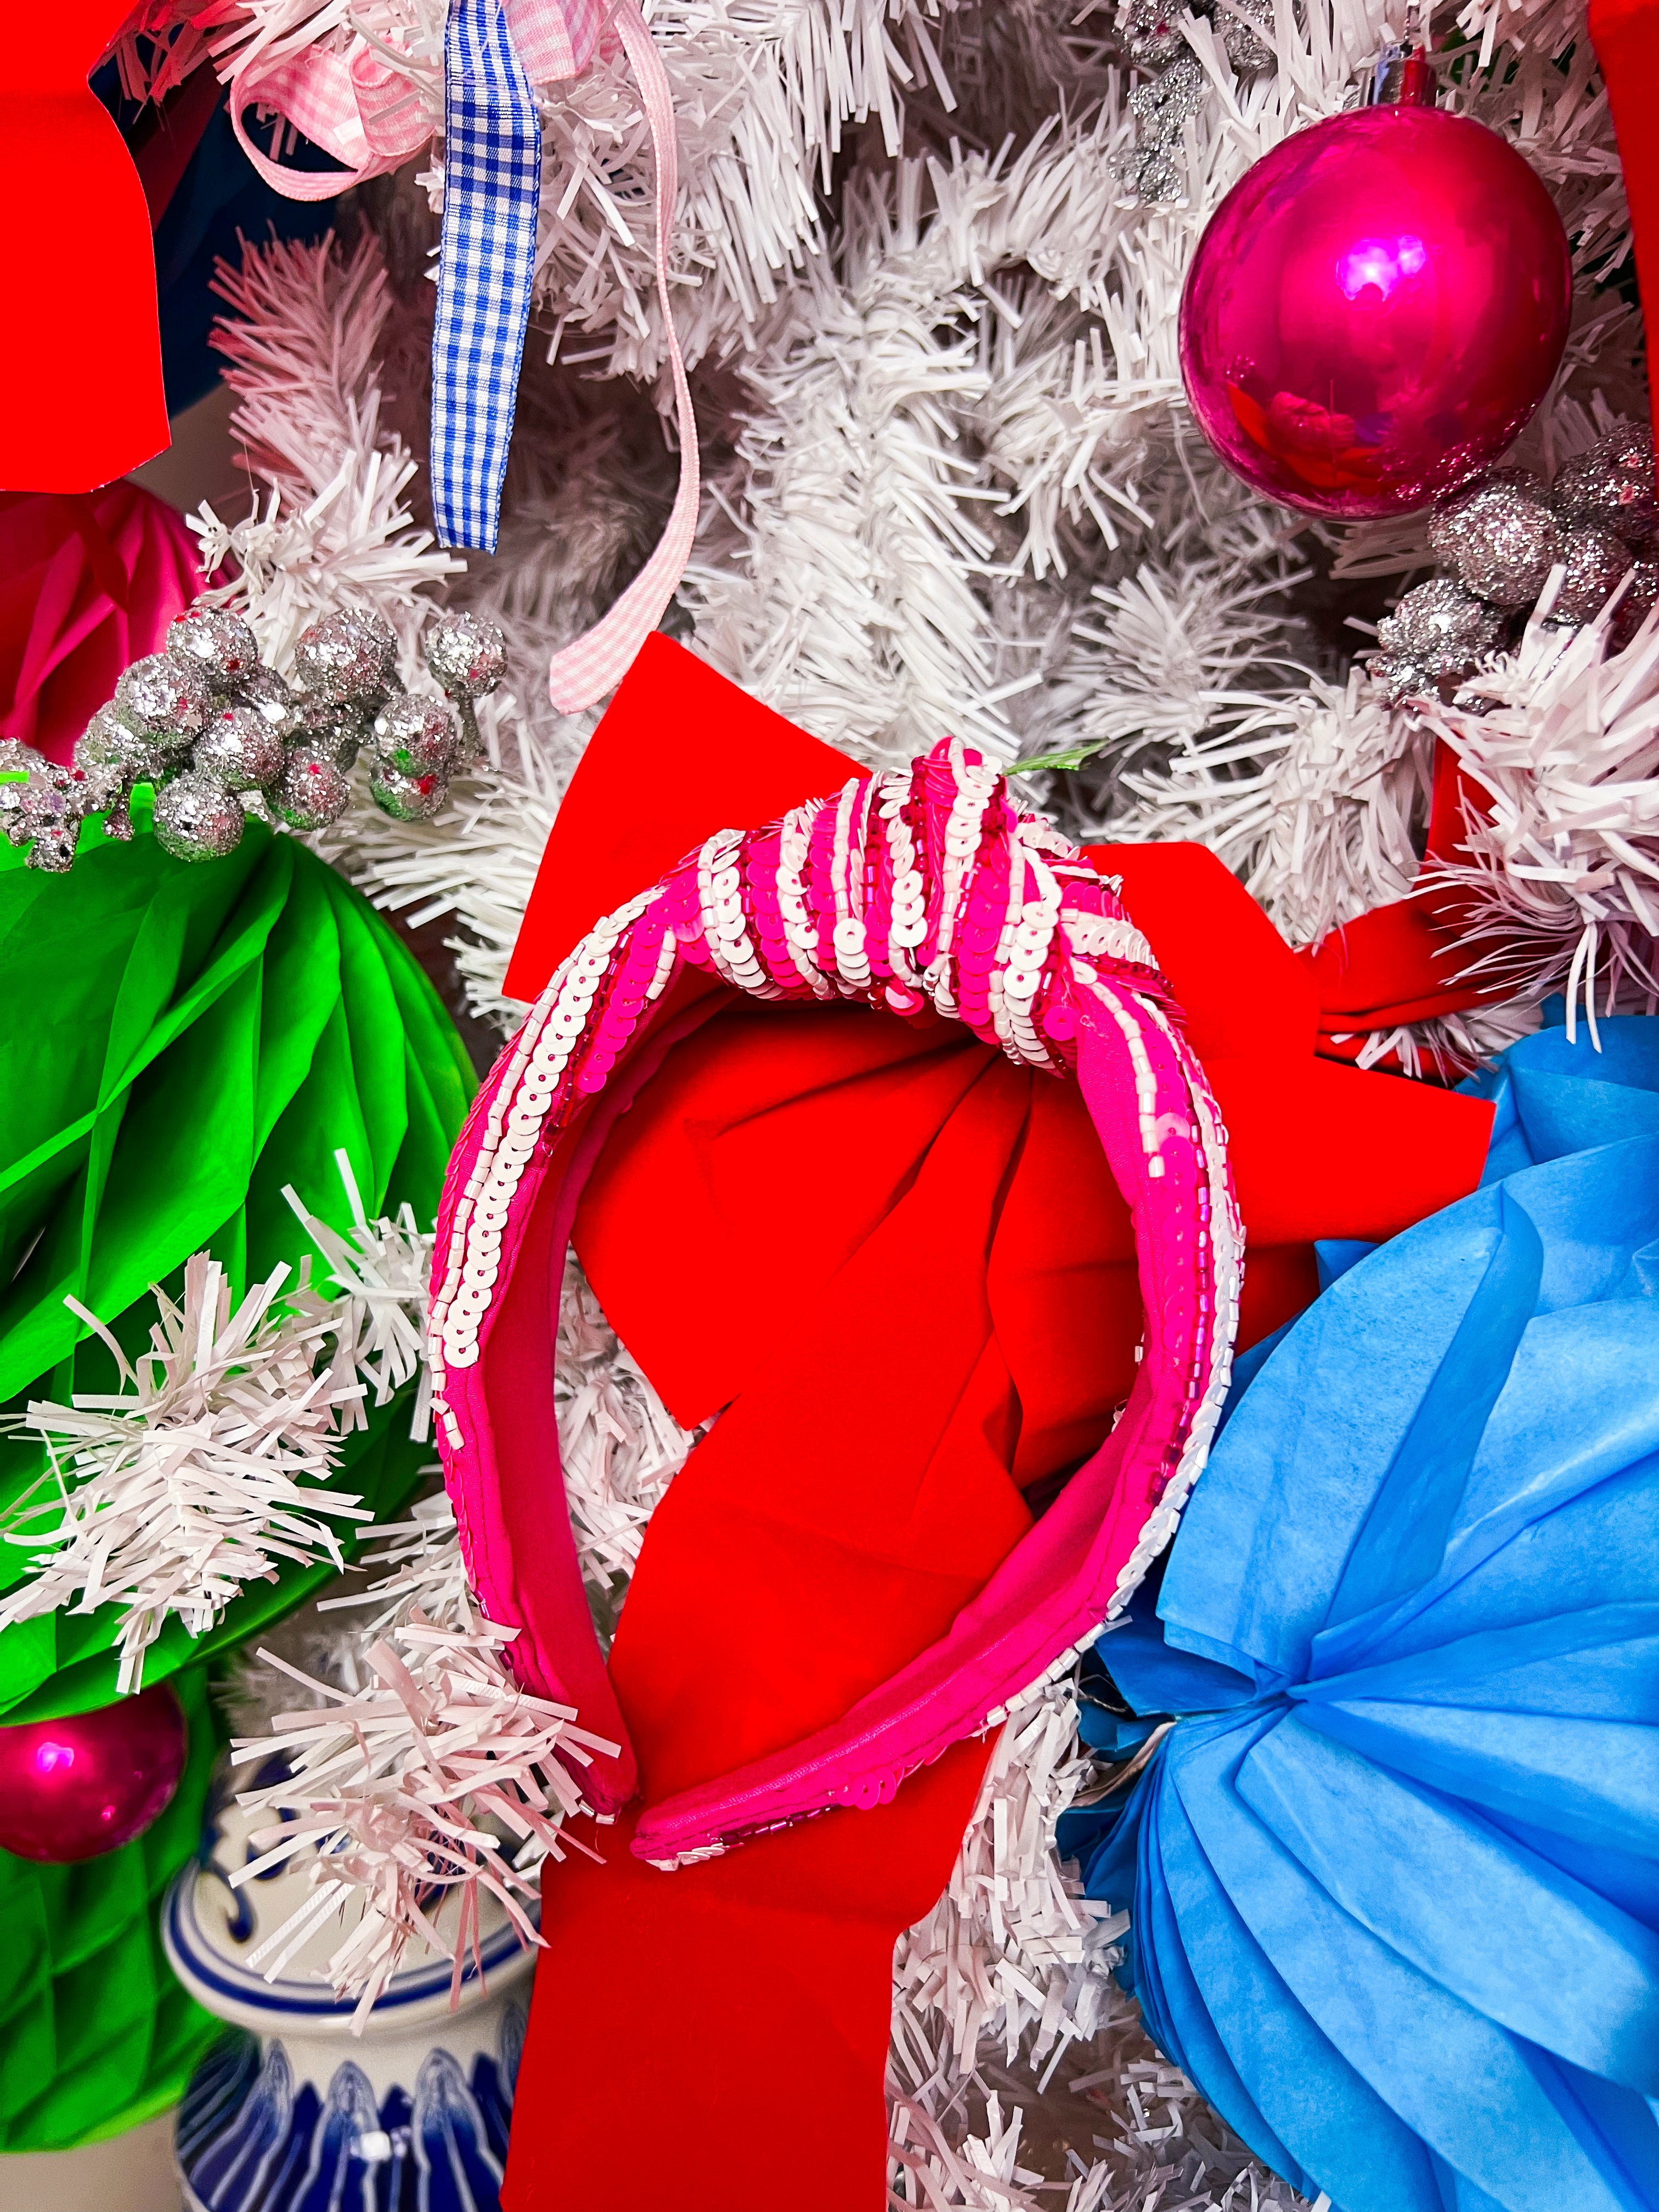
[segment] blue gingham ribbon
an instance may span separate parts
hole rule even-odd
[[[431,467],[434,516],[442,544],[494,551],[530,302],[540,180],[540,129],[530,76],[546,83],[579,76],[598,49],[606,20],[637,81],[657,172],[653,207],[655,276],[680,449],[680,483],[661,541],[629,586],[593,627],[551,657],[548,694],[562,713],[575,712],[614,688],[664,611],[690,561],[699,514],[700,474],[696,422],[670,293],[669,249],[678,189],[675,118],[669,79],[636,0],[452,0],[446,44],[446,191],[434,355]]]
[[[540,182],[541,131],[534,93],[508,31],[502,0],[452,0],[447,28],[445,195],[433,364],[431,473],[434,517],[441,544],[494,551],[530,304]]]

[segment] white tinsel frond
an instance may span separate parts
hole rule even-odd
[[[1261,561],[1198,560],[1178,565],[1148,560],[1120,582],[1093,586],[1090,605],[1071,625],[1068,656],[1052,684],[1054,730],[1065,732],[1065,758],[1079,763],[1090,753],[1104,752],[1115,771],[1145,757],[1184,756],[1201,744],[1225,753],[1233,737],[1283,716],[1286,679],[1307,680],[1307,671],[1284,651],[1290,627],[1282,612],[1284,590],[1302,574],[1285,564],[1263,576]]]
[[[480,1892],[495,1898],[527,1944],[539,1941],[526,1910],[538,1893],[534,1874],[547,1856],[562,1860],[561,1824],[586,1806],[570,1768],[617,1747],[576,1727],[574,1709],[524,1693],[501,1656],[515,1633],[478,1619],[463,1594],[456,1619],[436,1622],[405,1599],[396,1620],[363,1654],[369,1686],[352,1693],[306,1676],[270,1651],[259,1656],[324,1702],[273,1715],[270,1734],[233,1747],[234,1765],[284,1757],[285,1778],[239,1799],[252,1817],[275,1816],[252,1838],[259,1856],[230,1878],[235,1886],[312,1851],[312,1895],[248,1959],[274,1980],[288,1960],[335,1916],[359,1911],[328,1962],[337,1995],[359,1996],[354,2027],[360,2030],[413,1939],[453,1960],[456,1997],[469,1952],[477,1949]],[[458,1905],[450,1931],[441,1925],[441,1907],[453,1893]],[[501,1832],[519,1841],[514,1853],[503,1848]]]
[[[965,2134],[955,2142],[923,2102],[914,2100],[890,2081],[890,2201],[896,2205],[923,2204],[970,2212],[1036,2212],[1043,2199],[1030,2192],[1046,2187],[1043,2173],[1019,2163],[1023,2110],[1015,2103],[1005,2120],[1000,2096],[994,2090],[988,2098],[984,2135]],[[1113,2176],[1103,2165],[1074,2184],[1066,2200],[1066,2212],[1103,2212]]]
[[[343,1382],[361,1375],[373,1388],[374,1406],[384,1407],[410,1378],[420,1377],[411,1421],[410,1437],[423,1441],[429,1423],[429,1380],[422,1356],[434,1234],[419,1231],[412,1210],[405,1202],[396,1218],[368,1221],[347,1152],[337,1150],[335,1158],[353,1218],[353,1230],[346,1239],[310,1213],[290,1186],[283,1194],[328,1264],[331,1279],[339,1295],[334,1308],[336,1336],[334,1370]],[[362,1393],[349,1399],[350,1426],[368,1427],[367,1407]]]
[[[283,1761],[283,1778],[238,1800],[252,1818],[278,1817],[252,1838],[262,1858],[232,1879],[247,1880],[304,1854],[313,1893],[253,1954],[270,1978],[333,1917],[346,1925],[327,1968],[337,1994],[357,1997],[359,2030],[414,1940],[453,1960],[458,1980],[479,1929],[479,1891],[495,1899],[527,1943],[538,1941],[528,1915],[543,1858],[562,1858],[562,1822],[585,1806],[571,1768],[613,1747],[574,1726],[574,1711],[524,1693],[501,1656],[516,1634],[481,1620],[467,1584],[453,1509],[441,1489],[416,1502],[407,1520],[374,1530],[383,1548],[364,1553],[362,1567],[384,1571],[363,1589],[320,1601],[319,1613],[375,1607],[372,1620],[348,1637],[322,1680],[265,1649],[259,1661],[307,1692],[307,1706],[271,1715],[265,1730],[235,1742],[234,1766]]]
[[[64,1607],[84,1613],[112,1601],[128,1607],[120,1631],[120,1691],[141,1687],[143,1655],[171,1614],[204,1635],[247,1581],[275,1578],[275,1561],[343,1564],[337,1534],[311,1515],[366,1522],[356,1496],[317,1491],[334,1475],[343,1437],[367,1425],[367,1402],[382,1406],[418,1374],[412,1434],[424,1436],[428,1416],[422,1338],[432,1243],[405,1206],[396,1220],[368,1221],[347,1153],[335,1155],[355,1224],[345,1239],[309,1213],[291,1188],[283,1194],[326,1261],[335,1297],[319,1296],[305,1267],[290,1292],[284,1265],[231,1312],[224,1270],[205,1253],[186,1262],[183,1305],[155,1291],[161,1318],[151,1332],[152,1351],[130,1367],[112,1334],[74,1299],[65,1303],[115,1355],[123,1389],[113,1396],[77,1395],[69,1406],[31,1402],[23,1425],[46,1439],[52,1468],[13,1510],[6,1541],[38,1549],[33,1577],[0,1601],[0,1626]]]
[[[318,1601],[318,1613],[379,1606],[381,1609],[356,1632],[365,1645],[418,1610],[429,1625],[447,1628],[465,1626],[471,1617],[471,1599],[453,1509],[447,1492],[441,1487],[414,1501],[407,1521],[378,1526],[365,1534],[386,1548],[363,1553],[357,1565],[362,1571],[381,1567],[388,1571],[364,1589]]]
[[[1073,2047],[1047,2092],[1039,2099],[988,2056],[966,2080],[958,2078],[942,2051],[920,2085],[888,2068],[890,2204],[900,2212],[913,2207],[933,2212],[1153,2212],[1164,2205],[1176,2212],[1289,2212],[1306,2201],[1252,2157],[1182,2074],[1162,2058],[1146,2037],[1134,2001],[1113,1987],[1107,2019],[1090,2045]],[[1074,2146],[1080,2142],[1095,2155],[1085,2159]]]
[[[514,768],[489,776],[459,775],[452,786],[450,805],[431,823],[399,822],[369,806],[357,807],[311,842],[378,907],[406,915],[414,928],[452,913],[462,933],[450,942],[472,1012],[510,1032],[524,1017],[525,1006],[504,997],[501,988],[560,797],[579,750],[546,747],[528,728],[520,730]]]
[[[210,57],[210,34],[186,14],[181,22],[178,0],[137,0],[100,58],[117,69],[123,98],[137,105],[149,100],[158,103]]]
[[[842,15],[814,0],[779,0],[753,7],[723,0],[670,0],[653,9],[652,28],[670,85],[676,119],[680,185],[672,246],[677,322],[687,361],[719,360],[753,344],[759,319],[772,311],[806,256],[822,251],[821,219],[812,190],[816,155],[807,139],[823,121],[801,103],[817,94],[810,66],[804,82],[788,66],[803,30],[810,56],[813,29],[834,38]],[[536,289],[544,323],[552,325],[546,358],[598,368],[600,374],[655,377],[666,357],[660,309],[655,293],[651,150],[638,88],[623,58],[600,58],[581,78],[544,101],[543,202]],[[850,15],[879,14],[882,0],[855,0]]]
[[[1413,835],[1426,817],[1432,769],[1432,744],[1413,716],[1389,708],[1368,676],[1356,666],[1343,690],[1314,678],[1307,691],[1247,708],[1231,726],[1175,749],[1158,771],[1130,768],[1121,781],[1133,802],[1110,825],[1113,836],[1142,841],[1193,838],[1211,847],[1243,880],[1292,943],[1315,942],[1336,924],[1410,892],[1419,864]]]
[[[1531,999],[1565,986],[1571,1032],[1580,989],[1593,1032],[1599,972],[1606,961],[1605,1010],[1624,1002],[1651,1008],[1659,992],[1654,941],[1659,932],[1659,615],[1650,616],[1624,650],[1604,656],[1618,594],[1599,617],[1577,631],[1563,631],[1534,616],[1515,653],[1468,679],[1449,708],[1431,702],[1422,708],[1425,727],[1447,741],[1487,801],[1466,830],[1470,863],[1436,867],[1435,878],[1471,895],[1475,916],[1464,930],[1474,971],[1489,975]]]
[[[915,2088],[927,2079],[938,2063],[927,2028],[928,2014],[939,2016],[958,2077],[972,2069],[982,2042],[1001,2041],[1011,2065],[1024,2042],[1034,2067],[1052,2053],[1050,2072],[1070,2042],[1092,2038],[1101,2021],[1109,1972],[1121,1956],[1113,1942],[1127,1925],[1127,1915],[1105,1911],[1083,1899],[1080,1882],[1063,1873],[1054,1849],[1054,1823],[1097,1772],[1078,1738],[1078,1693],[1073,1678],[1049,1687],[1002,1731],[951,1881],[931,1916],[902,1935],[896,1948],[892,2067]]]
[[[314,46],[345,50],[359,26],[370,39],[392,40],[419,49],[429,46],[433,11],[404,4],[402,0],[370,0],[359,9],[344,0],[234,0],[232,4],[214,9],[212,50],[222,77],[228,78],[234,69],[260,60],[268,62],[293,56]],[[442,75],[441,42],[435,55],[424,57]]]
[[[201,543],[203,570],[210,575],[230,556],[240,567],[237,580],[207,595],[246,615],[266,659],[286,672],[300,631],[345,596],[375,606],[409,640],[425,609],[421,596],[465,567],[417,525],[404,496],[418,465],[395,430],[382,427],[375,349],[390,307],[386,273],[372,239],[345,258],[331,236],[313,245],[278,242],[245,249],[239,271],[222,265],[216,286],[234,313],[217,326],[227,383],[239,395],[231,431],[270,489],[243,521],[225,524],[207,504],[191,520]]]
[[[996,514],[1017,519],[1022,535],[1011,560],[1040,580],[1051,573],[1063,578],[1077,558],[1079,530],[1112,551],[1158,526],[1146,483],[1182,428],[1179,389],[1137,326],[1133,305],[1109,293],[1101,302],[1105,315],[1088,314],[1037,281],[1012,270],[985,287],[986,311],[976,319],[985,390],[973,416],[991,480],[1005,488]]]
[[[1361,1070],[1397,1062],[1401,1071],[1411,1077],[1428,1076],[1454,1081],[1490,1061],[1505,1048],[1540,1028],[1542,1016],[1538,1003],[1519,1000],[1437,1016],[1417,1023],[1367,1032],[1353,1063]],[[1330,1042],[1340,1046],[1353,1041],[1350,1034],[1333,1033]]]
[[[14,1510],[5,1540],[31,1547],[33,1576],[0,1601],[0,1626],[64,1608],[88,1613],[107,1601],[121,1605],[119,1691],[141,1687],[144,1652],[173,1615],[194,1635],[204,1634],[247,1582],[276,1579],[276,1562],[343,1564],[338,1538],[327,1520],[368,1521],[356,1497],[327,1492],[345,1424],[364,1386],[326,1353],[341,1317],[301,1281],[280,1310],[276,1304],[291,1271],[283,1266],[232,1310],[223,1268],[203,1253],[186,1262],[182,1304],[155,1291],[161,1318],[151,1332],[152,1349],[131,1367],[105,1327],[72,1299],[65,1302],[115,1354],[123,1389],[113,1395],[77,1394],[69,1405],[32,1401],[23,1424],[46,1440],[52,1468]]]
[[[1553,61],[1571,50],[1589,48],[1585,0],[1468,0],[1456,19],[1459,28],[1468,39],[1480,40],[1480,60],[1482,68],[1488,66],[1501,45],[1516,52],[1536,53]]]
[[[698,647],[754,692],[823,738],[869,760],[897,761],[949,728],[1006,760],[1015,749],[1012,732],[999,708],[988,606],[975,582],[997,548],[972,511],[975,465],[963,452],[954,414],[984,391],[985,375],[938,253],[924,250],[920,209],[926,179],[920,162],[899,165],[896,202],[849,192],[848,282],[840,286],[815,263],[799,289],[811,298],[799,343],[747,372],[759,404],[738,441],[736,541],[695,561],[685,590],[696,611]]]
[[[1590,41],[1581,35],[1570,55],[1557,59],[1533,48],[1506,55],[1500,68],[1470,74],[1468,87],[1454,96],[1455,106],[1504,135],[1540,177],[1556,202],[1568,234],[1576,271],[1604,277],[1625,261],[1630,251],[1631,222],[1607,90]]]

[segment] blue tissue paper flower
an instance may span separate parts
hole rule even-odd
[[[1352,2212],[1651,2212],[1659,2206],[1659,1021],[1603,1023],[1601,1054],[1552,1030],[1524,1041],[1480,1087],[1499,1105],[1489,1181],[1476,1193],[1346,1267],[1255,1369],[1188,1506],[1156,1601],[1097,1647],[1121,1698],[1141,1715],[1175,1715],[1126,1798],[1066,1817],[1060,1848],[1083,1861],[1087,1892],[1133,1913],[1127,1966],[1152,2034],[1258,2154],[1303,2191]]]

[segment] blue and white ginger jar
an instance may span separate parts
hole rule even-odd
[[[457,2009],[450,2009],[451,1962],[428,1953],[396,1975],[359,2038],[350,2033],[355,2005],[336,2001],[320,1968],[341,1936],[337,1922],[313,1936],[273,1984],[244,1961],[309,1893],[304,1870],[280,1869],[232,1891],[228,1873],[252,1857],[246,1818],[225,1790],[197,1860],[178,1876],[163,1905],[162,1936],[169,1962],[187,1991],[233,2030],[197,2068],[179,2112],[174,2150],[187,2212],[497,2212],[533,1960],[494,1900],[482,1899],[482,1976],[469,1964]]]

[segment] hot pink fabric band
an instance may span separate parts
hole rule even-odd
[[[502,1321],[514,1267],[561,1264],[583,1180],[617,1116],[675,1042],[720,1002],[664,1021],[665,993],[687,965],[763,1000],[860,1000],[902,1017],[931,1006],[1023,1064],[1076,1077],[1134,1224],[1146,1322],[1144,1352],[1129,1403],[1110,1434],[942,1638],[830,1728],[780,1753],[647,1809],[633,1848],[664,1865],[830,1807],[883,1802],[908,1771],[991,1723],[1067,1664],[1123,1604],[1170,1535],[1205,1457],[1226,1393],[1243,1251],[1219,1116],[1147,946],[1107,882],[1042,818],[1018,814],[1000,777],[953,741],[899,773],[857,781],[759,830],[719,832],[666,878],[598,925],[555,975],[482,1092],[453,1159],[439,1223],[430,1337],[440,1440],[473,1587],[490,1619],[523,1632],[512,1650],[528,1686],[576,1704],[585,1726],[627,1743],[589,1620],[567,1516],[540,1515],[535,1560],[514,1556],[503,1486],[541,1480],[557,1462],[550,1372],[551,1340]],[[628,1750],[586,1781],[600,1810],[627,1802],[635,1777]],[[544,1407],[532,1457],[524,1453],[526,1403]],[[497,1433],[510,1396],[516,1440]]]

